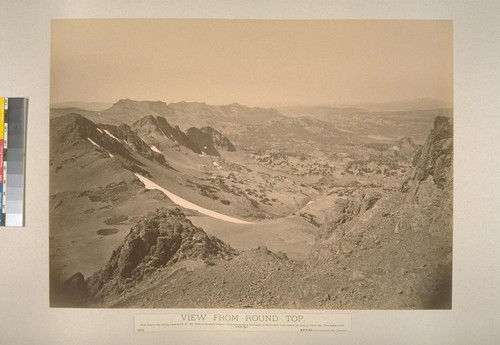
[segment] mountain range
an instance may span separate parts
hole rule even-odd
[[[441,116],[448,110],[424,110],[405,112],[341,114],[330,118],[286,117],[271,109],[251,108],[239,105],[215,107],[199,103],[167,103],[121,100],[103,112],[62,107],[51,111],[50,184],[50,242],[51,306],[134,307],[345,308],[448,308],[451,259],[452,118]],[[249,119],[253,111],[260,115]]]
[[[99,112],[99,117],[114,121],[124,122],[130,124],[138,120],[147,115],[161,116],[172,120],[177,123],[182,124],[187,122],[194,123],[200,123],[204,121],[220,121],[233,123],[254,124],[260,123],[283,116],[277,110],[254,107],[249,107],[235,103],[228,105],[208,105],[204,103],[196,102],[181,102],[168,104],[161,101],[137,101],[129,99],[121,99],[110,107]]]

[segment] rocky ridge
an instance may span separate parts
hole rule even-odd
[[[155,133],[171,142],[175,145],[180,145],[185,147],[198,154],[202,152],[198,145],[191,140],[178,126],[172,126],[165,118],[158,116],[148,115],[134,123],[133,128],[140,136],[148,135]]]
[[[95,145],[94,149],[111,158],[115,156],[119,156],[123,158],[122,162],[128,162],[127,169],[129,164],[143,165],[132,156],[133,152],[161,165],[168,167],[165,157],[160,153],[155,152],[139,137],[126,125],[117,126],[100,124],[96,124],[78,113],[71,113],[55,119],[54,120],[52,137],[57,138],[51,146],[58,148],[68,149],[68,142],[73,146],[84,141],[89,145]]]
[[[132,126],[137,134],[144,137],[154,133],[158,136],[167,139],[174,145],[184,146],[195,153],[200,154],[204,154],[214,156],[220,156],[219,150],[223,150],[233,152],[237,150],[229,139],[213,128],[208,126],[200,128],[191,127],[185,133],[177,126],[172,126],[164,117],[148,115],[139,120]]]
[[[228,245],[216,238],[205,233],[202,229],[195,226],[188,220],[179,208],[173,209],[159,209],[150,213],[136,224],[130,231],[122,244],[113,253],[107,264],[87,280],[87,284],[90,296],[97,299],[121,292],[125,289],[133,286],[159,268],[168,265],[184,260],[191,259],[207,260],[212,259],[229,259],[237,253]]]

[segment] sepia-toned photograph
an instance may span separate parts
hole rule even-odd
[[[58,19],[51,22],[50,89],[50,177],[49,234],[50,306],[89,308],[205,308],[397,310],[452,309],[453,180],[453,22],[446,20],[266,20],[176,19]]]

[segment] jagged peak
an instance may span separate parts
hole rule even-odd
[[[194,226],[179,208],[170,209],[161,208],[143,217],[132,228],[120,247],[115,250],[105,266],[87,280],[90,294],[97,297],[105,296],[112,292],[118,292],[124,289],[131,280],[139,280],[159,268],[185,259],[197,259],[202,260],[212,258],[229,259],[237,252],[229,245],[215,237],[208,234],[201,228]]]
[[[437,116],[434,121],[434,127],[431,131],[424,145],[419,150],[415,156],[413,163],[414,167],[410,175],[403,181],[401,189],[406,192],[409,188],[410,181],[424,181],[430,176],[438,188],[443,189],[452,178],[453,142],[453,132],[452,119],[444,116]]]

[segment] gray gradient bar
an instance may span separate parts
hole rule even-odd
[[[6,214],[5,225],[8,226],[20,227],[24,226],[25,192],[25,158],[26,138],[25,134],[26,128],[26,119],[28,100],[25,98],[8,98],[8,118],[7,151],[6,159],[7,163],[6,180]]]

